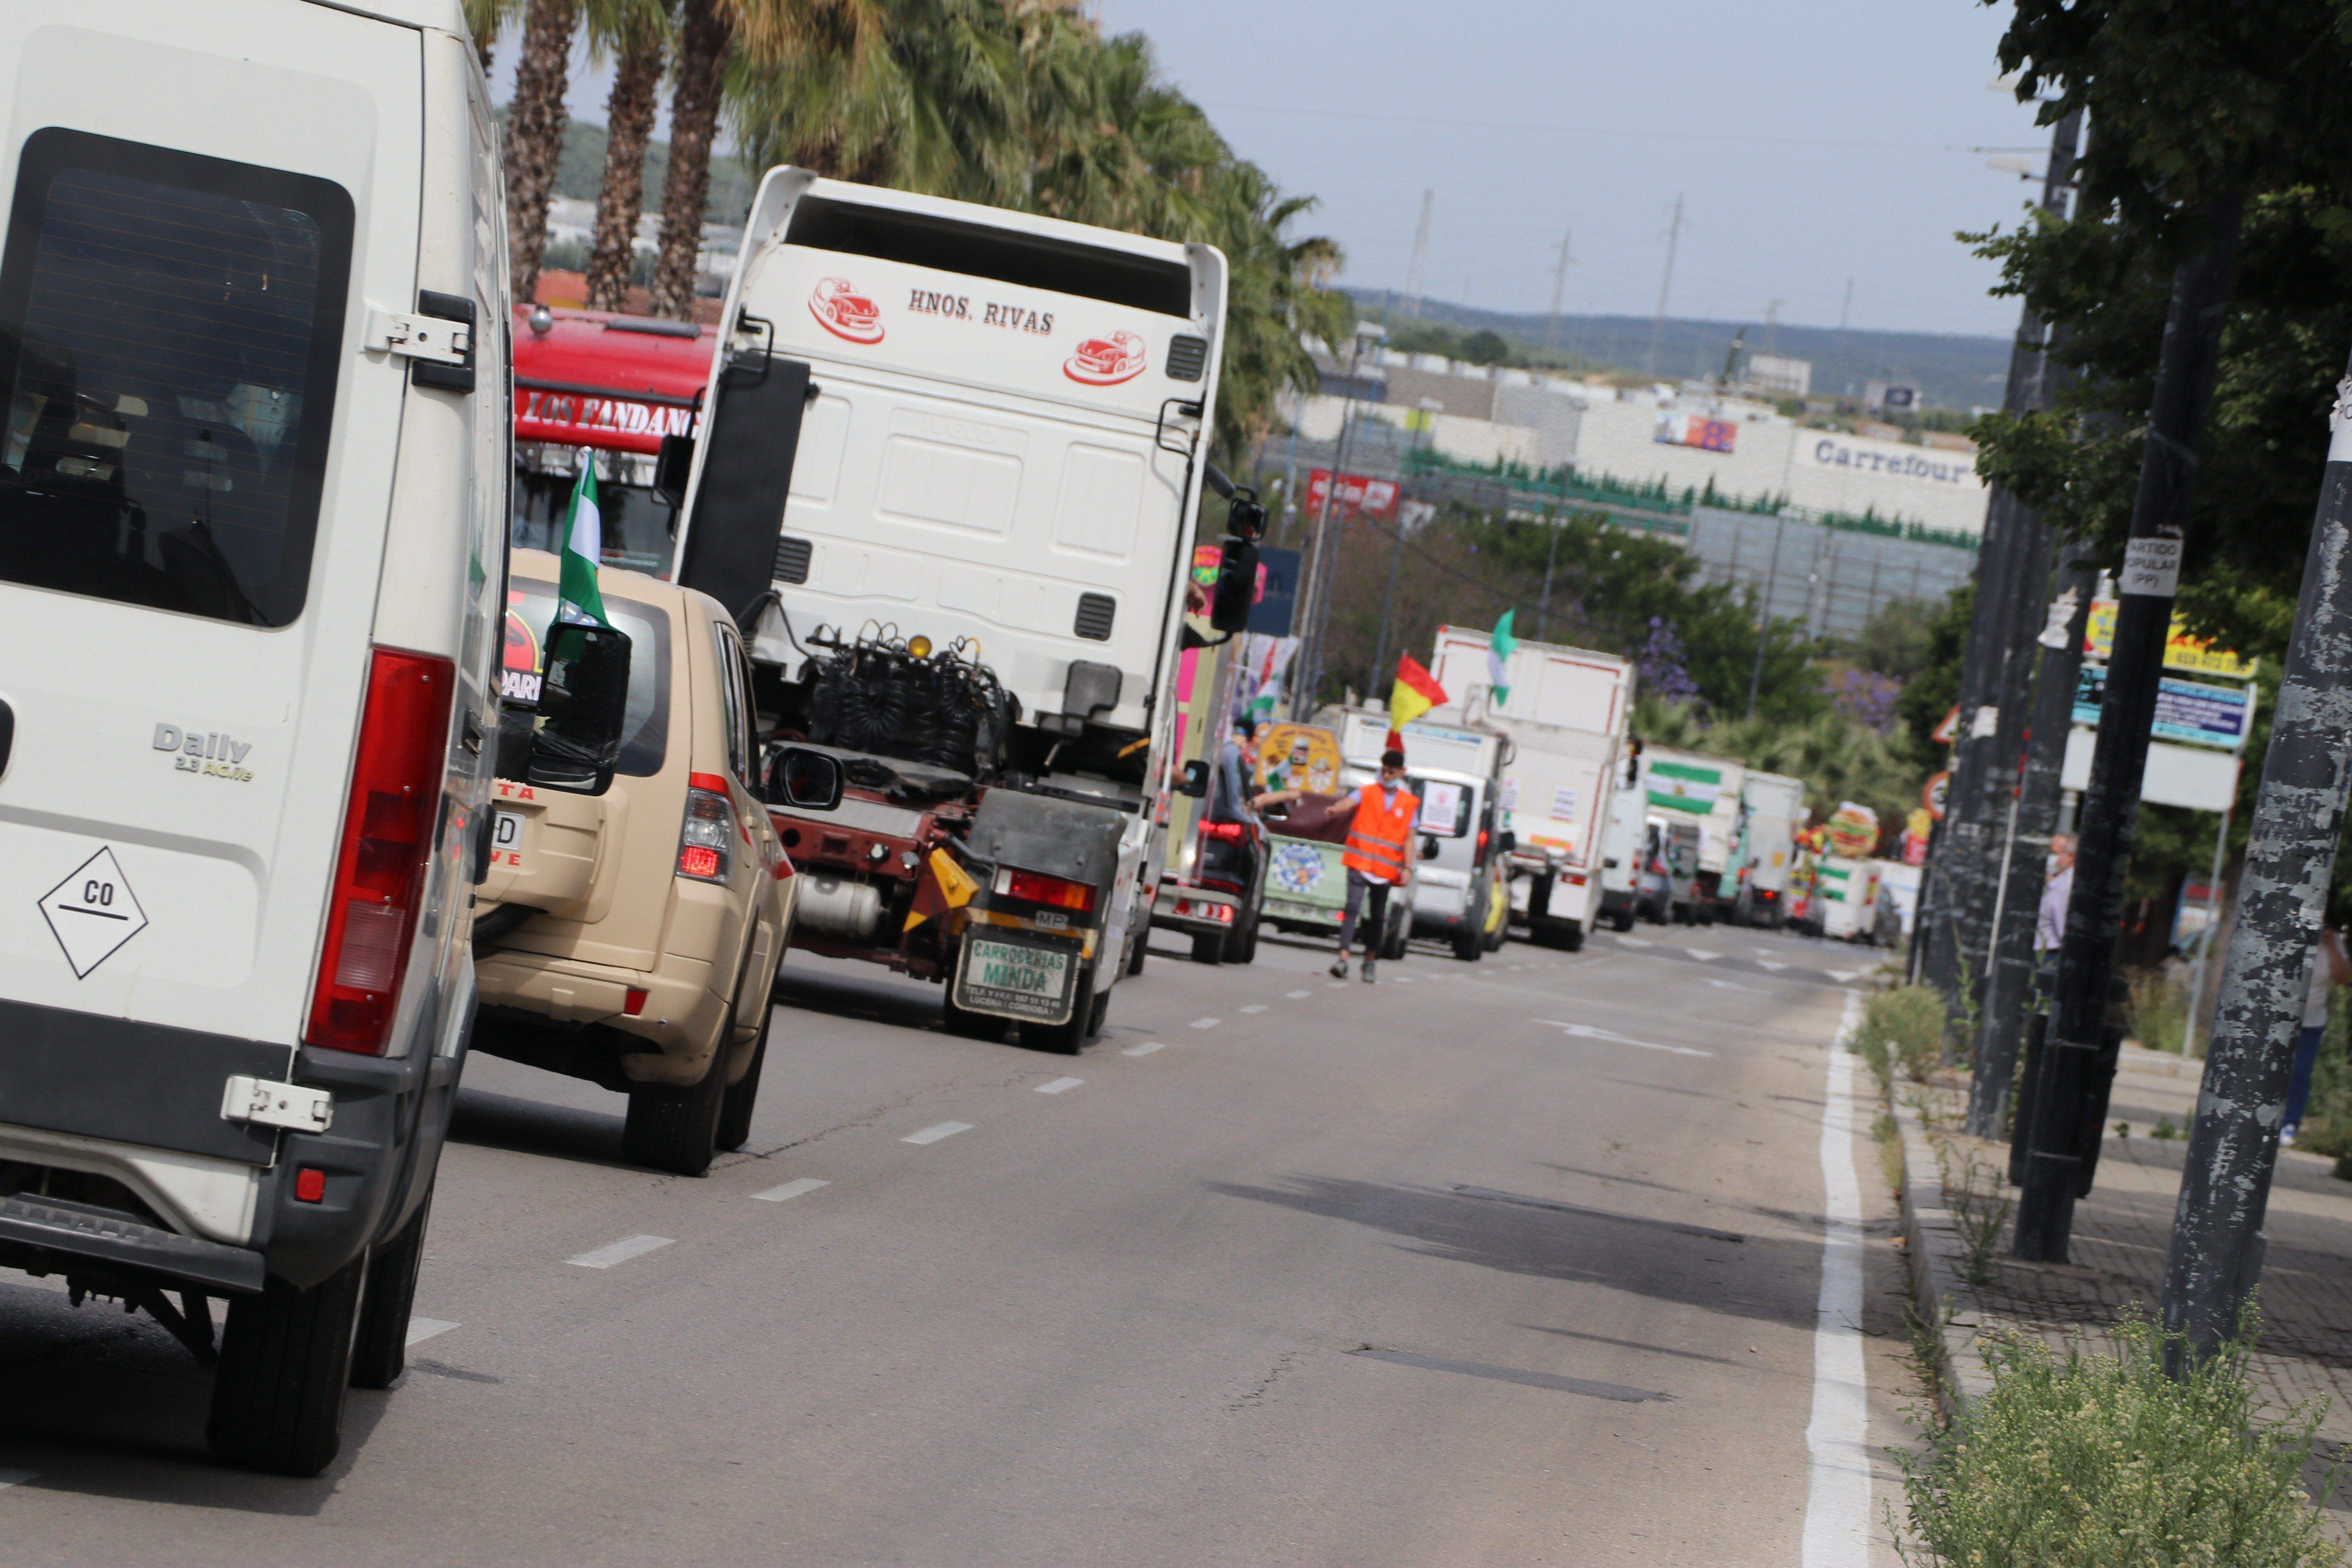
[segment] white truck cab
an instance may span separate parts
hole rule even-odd
[[[397,1376],[434,1174],[474,1005],[467,904],[486,855],[509,443],[503,201],[488,90],[457,1],[92,1],[0,8],[1,180],[14,195],[0,259],[0,377],[8,390],[0,462],[0,1262],[151,1311],[217,1373],[208,1437],[229,1462],[312,1475],[336,1453],[345,1384],[383,1387]],[[215,1344],[211,1300],[229,1304]]]

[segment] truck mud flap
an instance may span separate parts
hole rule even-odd
[[[963,1011],[1056,1026],[1068,1021],[1073,1009],[1076,982],[1084,963],[1078,948],[1028,937],[1025,933],[976,923],[966,928],[952,988],[955,1005]]]
[[[997,864],[1084,882],[1107,891],[1117,871],[1119,842],[1127,818],[1116,809],[998,788],[986,792],[975,814],[968,845],[974,854]]]

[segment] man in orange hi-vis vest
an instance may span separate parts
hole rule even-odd
[[[1337,956],[1329,970],[1334,978],[1346,978],[1348,952],[1369,891],[1370,920],[1366,928],[1361,979],[1373,984],[1380,943],[1386,928],[1389,893],[1405,880],[1420,800],[1404,787],[1404,753],[1398,749],[1383,752],[1378,783],[1364,785],[1355,797],[1333,813],[1334,822],[1346,818],[1347,834],[1343,861],[1347,870],[1346,900]]]

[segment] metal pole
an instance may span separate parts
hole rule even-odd
[[[2095,558],[2084,549],[2071,552],[2062,569],[2063,581],[2044,635],[2030,724],[2031,738],[2008,852],[2005,878],[1979,1018],[1967,1129],[1972,1136],[1997,1140],[2006,1135],[2018,1051],[2024,1034],[2033,965],[2032,942],[2045,881],[2049,843],[2056,814],[2084,637],[2098,574]]]
[[[1538,627],[1536,641],[1548,642],[1549,616],[1560,523],[1556,512],[1548,510],[1546,521],[1550,531],[1544,582],[1542,603],[1538,612]]]
[[[2208,937],[2197,962],[2191,967],[2182,1045],[2183,1058],[2190,1056],[2202,997],[2205,974],[2219,938],[2220,883],[2223,873],[2229,831],[2233,818],[2234,795],[2221,816],[2207,890]]]
[[[1291,719],[1302,722],[1313,710],[1316,690],[1319,685],[1322,623],[1328,612],[1325,592],[1326,560],[1333,552],[1328,547],[1333,501],[1343,482],[1351,431],[1357,374],[1366,333],[1360,328],[1352,340],[1341,426],[1304,575],[1307,602],[1299,607],[1298,623],[1303,631],[1302,645],[1294,655],[1295,683],[1291,695]]]
[[[1747,717],[1753,718],[1757,704],[1772,598],[1777,592],[1777,571],[1786,516],[1776,516],[1775,540],[1765,594],[1759,601],[1757,626],[1757,644],[1747,705]]]
[[[2352,735],[2352,369],[2348,369],[2331,415],[2332,439],[2253,817],[2216,1016],[2188,1148],[2160,1300],[2162,1322],[2201,1360],[2235,1332],[2241,1308],[2259,1279],[2264,1253],[2263,1222],[2313,948],[2322,925],[2346,805],[2347,735]]]
[[[2098,1128],[2082,1125],[2113,1065],[2105,1042],[2125,867],[2132,848],[2139,795],[2178,578],[2179,560],[2233,273],[2244,201],[2233,193],[2210,207],[2210,244],[2176,268],[2119,588],[2120,603],[2090,781],[2083,800],[2073,885],[2049,1029],[2038,1067],[2013,1250],[2023,1260],[2066,1261],[2074,1206]]]

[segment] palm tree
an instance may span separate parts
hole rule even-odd
[[[529,0],[513,95],[508,109],[505,150],[511,288],[517,300],[530,300],[535,289],[545,244],[547,214],[562,145],[565,124],[564,99],[572,46],[579,17],[579,0]]]
[[[600,186],[593,247],[587,269],[587,303],[594,309],[624,310],[634,261],[635,230],[642,207],[645,153],[653,126],[669,26],[667,0],[606,0],[617,58],[614,82],[607,102],[607,155]]]
[[[661,228],[652,292],[653,314],[684,320],[690,309],[709,189],[710,165],[730,58],[737,48],[759,67],[774,68],[828,16],[858,6],[864,0],[679,0],[668,162],[664,182]]]

